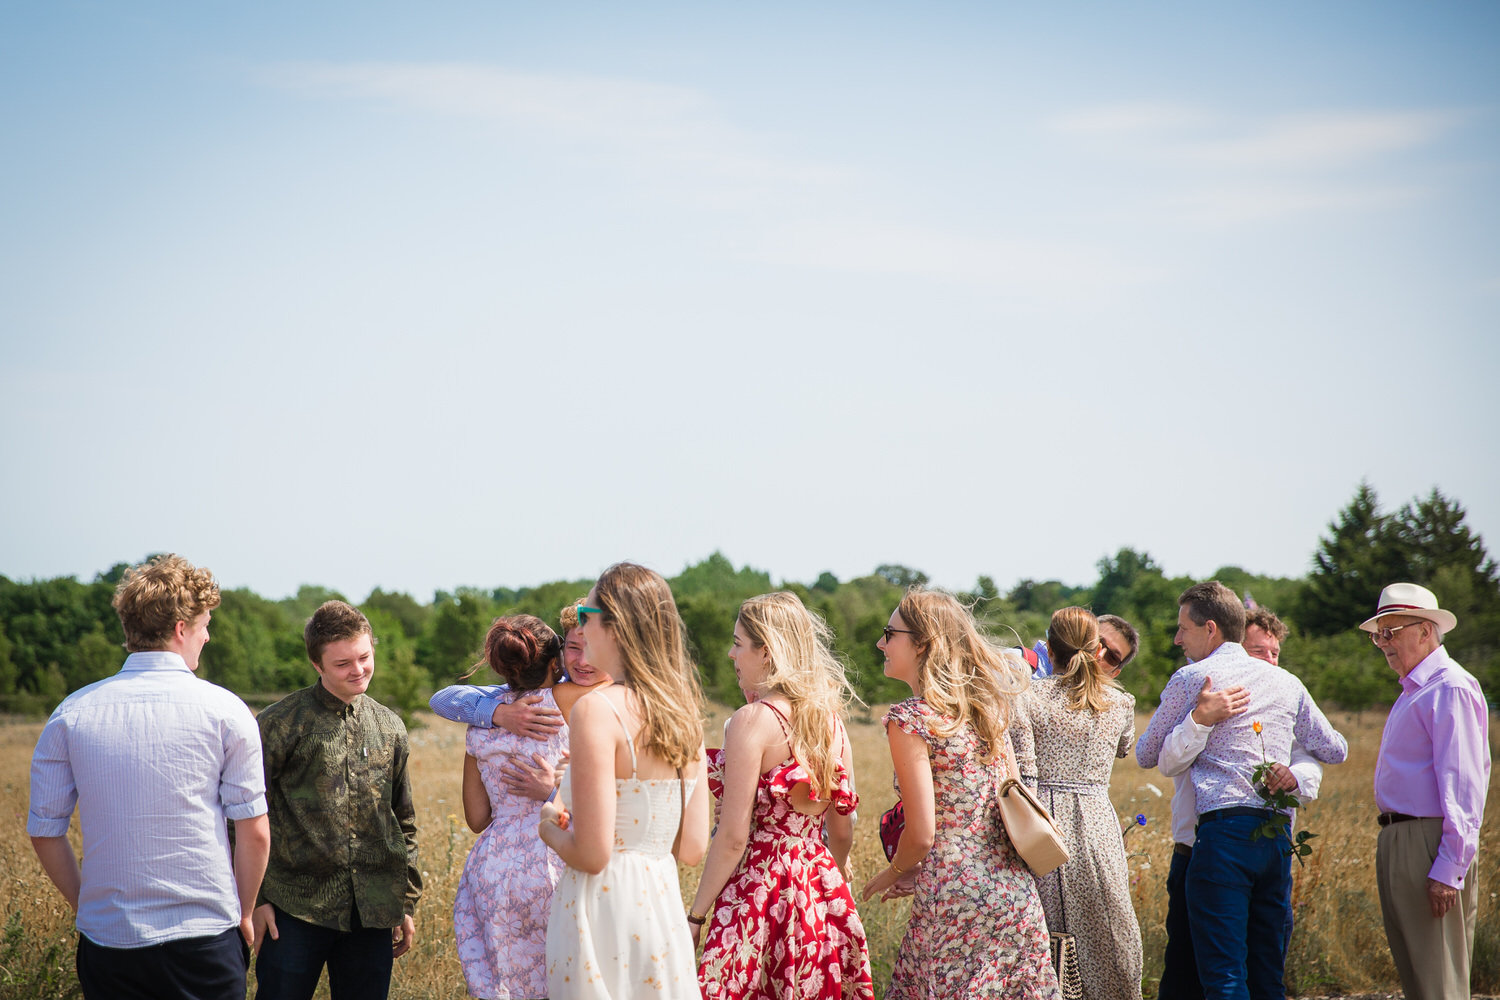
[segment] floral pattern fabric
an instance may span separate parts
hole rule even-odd
[[[797,783],[810,783],[811,774],[790,757],[759,777],[746,854],[718,897],[705,932],[698,980],[706,1000],[853,1000],[874,997],[865,933],[850,890],[822,839],[823,816],[801,814],[791,805],[790,796]],[[841,763],[829,805],[843,815],[853,812],[858,803]],[[709,785],[716,798],[722,797],[723,749],[709,749]]]
[[[553,891],[565,866],[562,861],[536,834],[542,803],[510,792],[501,778],[501,767],[514,755],[530,764],[532,753],[540,754],[555,767],[570,745],[566,726],[543,742],[520,737],[500,729],[470,727],[466,735],[465,751],[475,759],[490,802],[492,821],[474,843],[466,861],[454,905],[454,921],[458,952],[469,993],[487,1000],[547,997],[545,944]],[[544,706],[556,708],[550,691],[542,691]]]
[[[1141,936],[1129,890],[1127,859],[1118,818],[1110,798],[1108,785],[1114,759],[1128,755],[1135,742],[1134,697],[1117,689],[1105,689],[1109,707],[1100,713],[1071,710],[1067,690],[1053,677],[1036,682],[1019,701],[1012,733],[1018,769],[1053,817],[1069,851],[1069,861],[1037,882],[1049,930],[1074,934],[1085,1000],[1134,1000],[1139,997],[1143,962]]]
[[[897,956],[887,1000],[986,998],[1060,1000],[1060,991],[1049,957],[1048,932],[1032,874],[1004,834],[996,806],[996,774],[1001,764],[985,762],[986,746],[968,726],[945,738],[930,731],[942,718],[918,697],[893,705],[883,720],[925,740],[931,764],[936,824],[934,843],[917,880],[909,924]]]

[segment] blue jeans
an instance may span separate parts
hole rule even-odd
[[[355,909],[352,931],[345,932],[308,923],[294,918],[277,907],[274,911],[279,935],[277,939],[266,938],[256,961],[257,1000],[311,1000],[325,964],[328,969],[330,993],[333,1000],[387,1000],[393,964],[392,938],[390,928],[363,928]]]
[[[1251,838],[1264,819],[1258,816],[1229,816],[1200,824],[1187,874],[1186,887],[1193,944],[1204,995],[1211,1000],[1282,1000],[1287,918],[1291,885],[1290,861],[1283,838]]]
[[[1188,913],[1186,881],[1190,858],[1173,851],[1167,881],[1168,905],[1166,919],[1167,944],[1165,950],[1163,971],[1159,986],[1158,1000],[1204,1000],[1204,994],[1199,979]]]

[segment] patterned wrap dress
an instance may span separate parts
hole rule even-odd
[[[743,858],[718,897],[704,936],[698,983],[706,1000],[866,1000],[874,996],[866,936],[850,889],[822,839],[823,815],[809,816],[794,809],[789,798],[797,783],[811,784],[811,774],[792,756],[759,777],[747,848]],[[829,806],[843,816],[853,812],[858,803],[841,760]],[[723,797],[724,750],[709,749],[709,785],[717,800]],[[790,744],[791,738],[780,712],[768,703]]]
[[[555,767],[570,745],[566,726],[542,742],[517,736],[501,729],[468,728],[465,741],[466,752],[475,758],[490,803],[492,820],[470,849],[453,905],[457,948],[468,991],[475,997],[498,1000],[547,996],[545,945],[553,892],[565,864],[536,834],[542,803],[510,792],[501,777],[502,766],[514,756],[529,762],[532,753],[540,754]],[[550,690],[542,690],[542,705],[557,708]]]
[[[917,879],[909,924],[896,958],[887,1000],[963,1000],[967,998],[1014,998],[1018,1000],[1059,1000],[1060,990],[1049,957],[1048,933],[1032,874],[1004,834],[996,806],[996,774],[1002,762],[986,763],[984,744],[967,725],[948,738],[935,735],[928,728],[941,718],[921,699],[915,697],[892,706],[883,720],[925,740],[931,762],[936,824],[934,842]]]
[[[554,1000],[623,1000],[644,997],[684,1000],[698,994],[693,944],[684,909],[676,861],[671,852],[682,818],[684,800],[691,798],[696,779],[637,779],[634,742],[626,731],[633,772],[629,778],[616,779],[617,796],[613,854],[602,873],[592,875],[566,866],[554,894],[546,939],[548,997]],[[559,798],[571,813],[570,768],[560,785]],[[604,698],[618,718],[618,709]]]
[[[1069,849],[1069,861],[1037,882],[1049,929],[1075,935],[1080,975],[1086,1000],[1139,1000],[1143,960],[1140,930],[1130,895],[1128,866],[1119,820],[1108,793],[1114,759],[1127,756],[1135,743],[1134,697],[1120,690],[1106,687],[1109,707],[1101,713],[1071,710],[1066,689],[1054,677],[1038,681],[1018,700],[1012,737],[1022,781],[1035,787],[1039,801],[1050,811]]]

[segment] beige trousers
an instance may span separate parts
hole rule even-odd
[[[1427,889],[1428,873],[1437,854],[1442,832],[1442,820],[1434,817],[1390,824],[1379,832],[1376,861],[1377,884],[1388,942],[1407,1000],[1470,1000],[1470,961],[1474,941],[1478,893],[1473,863],[1466,874],[1456,902],[1441,920],[1432,917]]]

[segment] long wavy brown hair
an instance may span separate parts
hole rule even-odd
[[[915,586],[907,591],[897,609],[918,649],[920,695],[932,709],[953,721],[932,726],[933,734],[948,738],[968,724],[987,745],[987,760],[994,761],[1002,751],[1000,742],[1011,721],[1012,699],[1027,689],[1031,680],[1020,657],[983,633],[968,609],[949,593]]]
[[[656,572],[637,564],[622,562],[609,567],[596,582],[594,592],[602,613],[601,621],[610,627],[622,659],[625,686],[635,692],[642,718],[641,743],[672,766],[682,767],[696,761],[703,739],[704,697],[697,668],[687,651],[685,630],[668,583]]]

